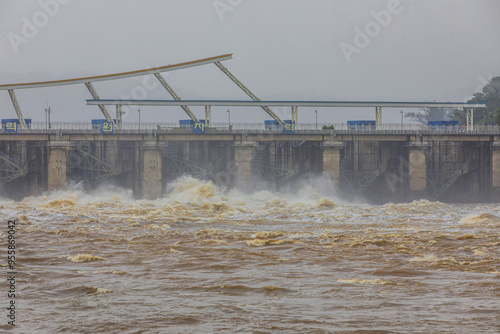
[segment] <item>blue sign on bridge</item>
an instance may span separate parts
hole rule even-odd
[[[283,130],[283,134],[295,134],[295,121],[289,120],[284,120]]]
[[[17,119],[2,119],[1,122],[2,126],[4,130],[4,134],[8,134],[9,133],[13,134],[17,134],[20,123],[19,119],[15,118]],[[25,121],[27,128],[31,128],[31,119],[25,119]]]
[[[199,121],[201,122],[193,122],[193,134],[205,134],[205,122],[203,121]]]
[[[100,124],[100,131],[101,135],[105,134],[106,135],[113,135],[113,122],[109,122],[105,121]]]

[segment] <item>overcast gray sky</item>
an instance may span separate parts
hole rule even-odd
[[[235,0],[158,0],[141,1],[121,0],[63,0],[15,1],[0,0],[0,84],[61,79],[83,76],[115,73],[171,64],[229,53],[235,58],[225,62],[225,66],[262,99],[328,100],[465,101],[491,77],[500,75],[500,1],[494,0]],[[25,118],[45,120],[44,109],[48,102],[53,110],[52,120],[70,121],[103,118],[97,106],[85,106],[85,100],[91,96],[83,85],[16,91]],[[183,99],[210,98],[248,99],[214,64],[166,74],[166,79]],[[94,84],[101,98],[170,98],[169,94],[151,80],[135,78]],[[344,122],[349,119],[374,119],[374,110],[319,109],[320,122]],[[142,108],[141,119],[152,121],[174,121],[187,118],[180,108]],[[261,121],[268,118],[261,109],[234,109],[231,115],[232,121]],[[14,118],[15,114],[7,92],[0,91],[0,118]],[[399,110],[384,110],[384,122],[399,122]],[[213,120],[224,122],[227,116],[226,108],[213,108]],[[314,122],[312,109],[300,111],[299,121]],[[126,115],[126,122],[137,121],[136,107]],[[289,118],[290,110],[276,110],[285,119]],[[203,109],[194,109],[201,117]]]

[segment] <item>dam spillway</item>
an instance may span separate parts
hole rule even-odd
[[[246,191],[256,190],[264,184],[268,188],[279,190],[294,182],[313,177],[328,179],[328,186],[345,198],[362,198],[374,203],[409,201],[416,199],[438,200],[448,202],[494,202],[500,198],[500,134],[494,129],[444,132],[434,131],[386,131],[322,130],[299,131],[289,135],[271,131],[249,130],[212,129],[201,135],[185,129],[159,129],[152,130],[116,132],[112,135],[103,135],[93,130],[72,130],[28,131],[24,133],[0,135],[0,179],[2,196],[17,199],[65,188],[72,183],[82,183],[87,189],[103,184],[112,184],[132,190],[137,198],[155,199],[162,196],[168,184],[181,175],[191,175],[197,178],[210,180],[220,186],[228,188],[237,187]]]

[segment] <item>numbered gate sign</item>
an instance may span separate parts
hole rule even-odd
[[[193,134],[205,134],[205,124],[202,122],[194,122],[193,125]]]
[[[10,133],[17,134],[17,123],[15,122],[5,122],[4,125],[4,134]]]
[[[294,134],[295,132],[295,121],[288,120],[284,120],[283,133],[284,134]]]
[[[105,134],[108,135],[113,135],[113,122],[102,122],[100,129],[101,131],[101,135]]]

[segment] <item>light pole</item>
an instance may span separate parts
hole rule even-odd
[[[316,118],[315,127],[317,131],[318,128],[318,117],[317,110],[313,111],[315,112],[315,120]]]
[[[232,126],[231,125],[230,114],[230,110],[229,109],[227,110],[228,116],[228,127]]]
[[[403,111],[399,111],[401,112],[401,132],[403,129],[403,122],[404,112]]]
[[[139,123],[138,128],[140,132],[141,119],[141,115],[140,117],[141,113],[140,115],[141,110],[139,108],[138,111],[139,119]]]
[[[50,119],[50,115],[51,109],[52,108],[48,107],[45,109],[46,115],[46,125],[47,129],[50,129],[51,128]]]

